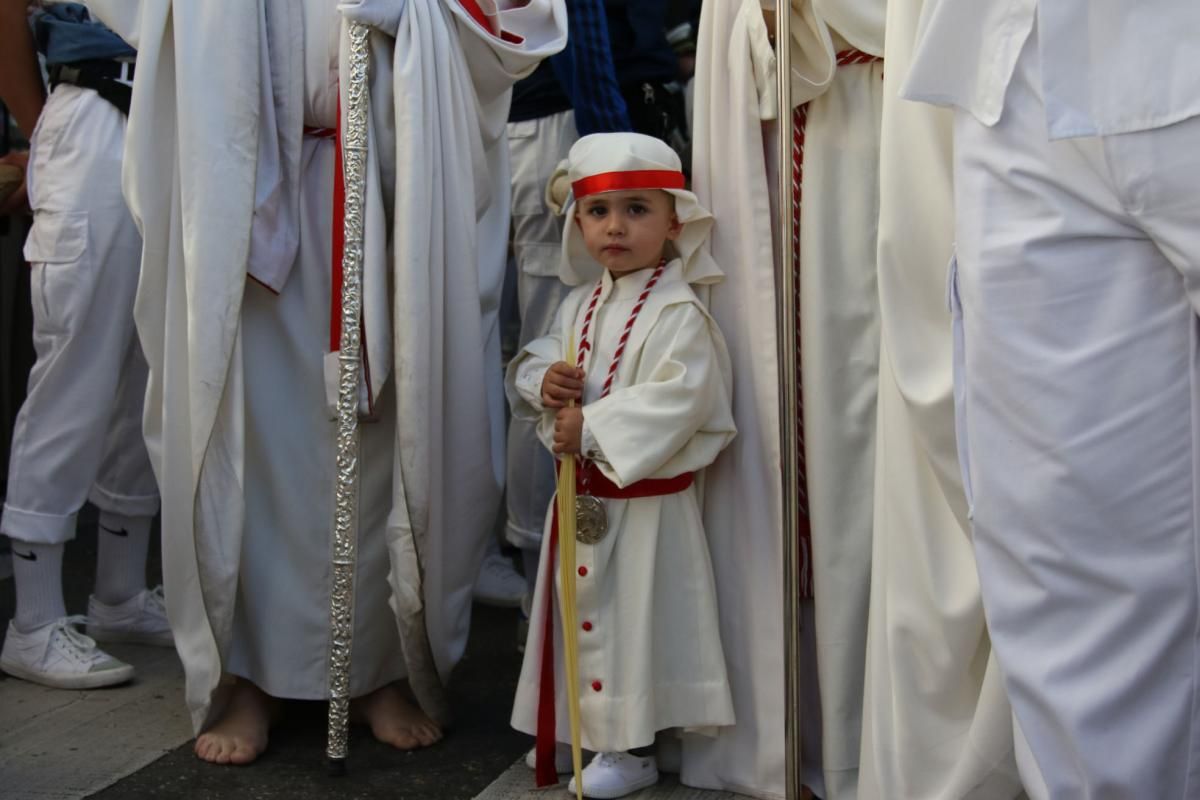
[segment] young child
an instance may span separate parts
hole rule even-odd
[[[697,475],[734,438],[729,357],[721,333],[689,285],[720,281],[721,271],[702,247],[713,220],[686,189],[678,158],[666,143],[644,135],[616,133],[585,136],[573,146],[565,163],[574,198],[564,236],[560,276],[575,288],[563,303],[551,334],[528,344],[509,366],[507,388],[514,417],[537,420],[540,439],[559,456],[578,458],[577,608],[583,748],[597,753],[582,773],[586,797],[617,798],[658,781],[654,756],[630,753],[653,744],[656,732],[673,727],[703,733],[735,722],[719,633],[714,580],[699,508]],[[554,743],[570,743],[557,591],[557,519],[551,504],[524,659],[512,721],[515,728],[537,736],[538,785],[556,782]],[[575,363],[565,362],[570,342],[579,353]]]

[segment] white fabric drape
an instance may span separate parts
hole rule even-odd
[[[1009,800],[1022,792],[1012,748],[1011,714],[986,629],[956,452],[950,320],[945,297],[946,268],[953,246],[953,213],[951,121],[947,113],[898,98],[897,91],[907,75],[923,0],[893,0],[888,6],[882,138],[878,273],[882,330],[879,388],[872,583],[859,796],[873,798]]]
[[[684,741],[682,779],[688,785],[736,791],[759,799],[784,797],[784,680],[781,554],[782,517],[777,352],[772,244],[773,230],[762,122],[774,116],[774,59],[758,0],[710,0],[703,5],[698,43],[693,154],[693,189],[717,221],[709,245],[727,280],[710,290],[709,308],[726,338],[735,370],[733,409],[739,434],[707,472],[704,521],[717,582],[721,632],[738,724],[711,741],[692,737]]]

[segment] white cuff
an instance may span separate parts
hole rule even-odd
[[[607,464],[608,462],[598,442],[592,432],[585,417],[582,424],[581,433],[581,454],[586,458],[590,460]]]
[[[536,368],[525,370],[519,370],[513,385],[517,392],[527,403],[540,412],[545,410],[541,394],[542,385],[549,366],[543,368]]]

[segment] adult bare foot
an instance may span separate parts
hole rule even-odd
[[[197,756],[207,762],[225,765],[242,765],[252,763],[266,748],[272,711],[275,701],[252,683],[242,679],[237,680],[224,713],[212,727],[197,738],[194,749]]]
[[[369,725],[374,736],[380,741],[402,750],[410,750],[431,745],[442,739],[442,730],[421,709],[408,699],[398,684],[389,684],[370,694],[352,701],[351,707],[352,719]]]

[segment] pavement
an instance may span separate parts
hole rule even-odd
[[[517,610],[474,606],[468,651],[453,675],[449,693],[456,717],[445,738],[433,747],[405,754],[375,741],[366,729],[352,729],[347,775],[329,777],[323,761],[327,707],[322,702],[287,702],[265,753],[251,767],[222,767],[203,763],[192,754],[191,732],[182,698],[182,671],[172,650],[132,646],[113,647],[111,652],[137,666],[138,676],[130,686],[84,692],[50,690],[0,674],[0,799],[72,800],[85,797],[112,800],[243,798],[250,800],[383,797],[416,800],[543,800],[568,796],[561,789],[533,790],[531,773],[518,761],[533,742],[507,724],[522,656],[516,652]],[[81,512],[78,537],[66,547],[64,582],[68,613],[84,613],[93,578],[96,550],[94,509]],[[630,797],[640,800],[721,800],[734,795],[685,789],[667,776],[659,786]],[[14,608],[13,581],[0,579],[0,622],[11,618]],[[154,546],[147,568],[152,585],[160,579],[158,546]]]

